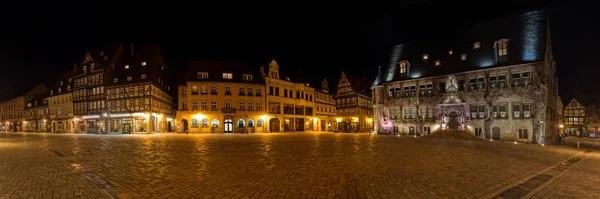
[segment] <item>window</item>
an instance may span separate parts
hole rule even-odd
[[[257,111],[261,111],[262,110],[261,107],[261,102],[256,102],[256,109]]]
[[[213,119],[212,122],[212,127],[218,128],[219,126],[219,121],[217,119]]]
[[[245,106],[244,101],[240,101],[239,104],[239,108],[240,110],[244,110],[245,108]]]
[[[284,89],[284,97],[288,97],[288,90],[286,89]]]
[[[440,60],[436,60],[434,63],[435,66],[440,66],[441,65],[441,61]]]
[[[513,118],[520,118],[521,116],[521,103],[517,102],[513,102]]]
[[[248,81],[252,81],[253,79],[252,75],[248,74],[243,74],[242,76],[242,80]]]
[[[192,108],[193,110],[197,110],[198,108],[198,102],[199,101],[196,100],[192,101]]]
[[[147,62],[146,61],[142,61],[141,66],[146,66],[147,64]]]
[[[261,120],[259,119],[256,124],[256,127],[263,127],[263,120]]]
[[[231,86],[230,85],[226,85],[225,88],[225,94],[227,95],[231,95]]]
[[[146,74],[141,74],[141,79],[146,79]],[[159,80],[160,80],[160,79],[159,78]]]
[[[464,61],[467,60],[467,55],[465,54],[461,54],[460,56],[460,60]]]
[[[256,88],[256,96],[261,96],[261,88]]]
[[[182,103],[182,108],[183,110],[187,110],[188,108],[188,104],[185,102]]]
[[[232,73],[222,73],[223,79],[232,79]]]
[[[478,108],[478,114],[479,118],[485,118],[486,114],[485,113],[485,105],[479,105]]]
[[[275,87],[275,96],[279,96],[279,87]]]
[[[274,91],[274,89],[271,85],[269,88],[269,95],[273,95]]]
[[[527,71],[528,72],[513,72],[512,75],[511,79],[513,87],[524,86],[530,85],[531,83],[531,72]]]
[[[231,108],[231,101],[225,101],[225,108]]]
[[[205,100],[204,99],[201,103],[201,107],[203,110],[207,110],[208,108],[207,101]]]
[[[428,54],[423,54],[422,57],[423,60],[428,60],[429,58]]]
[[[253,110],[253,102],[249,101],[248,104],[248,110],[251,111]]]
[[[187,96],[187,90],[188,92],[187,88],[183,88],[182,91],[182,96]]]
[[[483,129],[481,128],[475,128],[475,136],[478,137],[482,137],[483,131]]]
[[[194,118],[194,119],[191,120],[191,125],[189,125],[193,128],[198,128],[198,120]]]
[[[522,106],[523,113],[523,117],[526,118],[530,118],[531,116],[531,104],[529,103],[524,103]]]
[[[93,71],[95,68],[95,63],[91,63],[90,66],[90,71]]]
[[[403,61],[401,62],[400,63],[400,73],[403,74],[407,72],[407,68],[406,64],[408,64],[404,61]]]
[[[528,139],[528,130],[526,129],[519,129],[518,132],[519,139]]]
[[[130,77],[129,75],[127,78],[127,81],[131,81],[132,79],[131,75]]]
[[[217,110],[218,109],[217,105],[217,101],[211,101],[211,109],[213,110]]]
[[[198,72],[197,75],[197,79],[208,79],[208,72]]]
[[[192,95],[197,95],[198,93],[198,86],[197,85],[193,85],[192,88]]]
[[[451,48],[449,51],[448,49],[448,54],[451,55],[453,54],[453,50]]]
[[[239,89],[239,95],[242,95],[240,96],[245,95],[244,90],[244,88],[240,86]]]
[[[124,67],[125,69],[129,69],[129,65],[125,65]]]
[[[58,92],[60,95],[61,91],[61,88],[58,88]]]
[[[211,85],[211,94],[217,94],[217,89],[216,85]]]
[[[483,77],[478,77],[477,80],[477,89],[480,90],[484,90],[486,86],[485,83],[485,78]]]
[[[254,90],[253,87],[248,87],[247,90],[247,95],[249,96],[253,96],[252,90],[253,91]]]
[[[202,88],[201,93],[202,94],[207,94],[208,92],[208,86],[206,85],[201,85],[201,90]]]
[[[482,46],[480,46],[480,42],[474,42],[473,45],[473,49],[478,49]]]
[[[204,118],[201,120],[201,128],[208,128],[208,119]]]
[[[508,39],[502,39],[496,42],[496,44],[497,52],[498,56],[503,56],[507,55],[507,53]]]

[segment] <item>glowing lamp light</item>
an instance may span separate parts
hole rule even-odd
[[[168,117],[167,116],[167,121],[173,121],[173,119]]]
[[[564,126],[565,125],[561,124],[560,123],[559,128],[563,129],[561,128],[564,128]]]
[[[150,116],[150,114],[147,114],[147,113],[143,115],[145,118],[149,118]]]
[[[261,119],[266,120],[268,119],[268,116],[266,115],[262,115],[264,116],[260,116]]]
[[[336,122],[339,122],[337,123],[341,122],[341,118],[337,117],[339,118],[336,118]]]
[[[517,144],[516,140],[515,142],[514,140],[514,144]]]
[[[372,119],[371,118],[367,118],[367,122],[370,123],[372,122]]]
[[[46,119],[43,119],[43,122],[46,123]]]
[[[356,122],[360,121],[359,120],[359,118],[357,117],[353,117],[353,121]]]
[[[201,114],[198,114],[196,115],[192,118],[199,120],[201,120],[205,118],[205,116]]]

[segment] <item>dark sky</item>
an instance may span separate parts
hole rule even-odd
[[[67,7],[53,4],[31,7],[29,1],[22,5],[5,5],[0,8],[0,24],[2,28],[0,42],[0,100],[15,96],[41,82],[52,83],[58,75],[80,61],[86,49],[92,49],[113,42],[133,42],[137,45],[150,44],[159,44],[170,69],[181,70],[188,60],[224,60],[254,63],[266,63],[274,57],[283,68],[303,68],[308,79],[319,80],[326,76],[332,85],[337,80],[342,69],[349,71],[354,76],[364,75],[373,78],[377,72],[377,65],[386,66],[392,45],[422,38],[426,38],[455,27],[466,26],[474,21],[485,20],[525,9],[546,6],[552,11],[551,19],[552,35],[555,59],[558,63],[560,92],[564,99],[571,98],[577,84],[588,95],[600,96],[594,84],[595,76],[600,70],[594,59],[599,52],[598,29],[595,24],[599,14],[590,6],[569,1],[536,1],[525,4],[508,1],[503,1],[496,5],[491,5],[435,1],[401,1],[370,5],[363,4],[351,5],[346,4],[270,5],[237,5],[238,9],[225,9],[231,5],[181,5],[146,8],[137,6],[119,5],[103,2],[79,4],[72,4]]]

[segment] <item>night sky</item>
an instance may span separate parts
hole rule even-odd
[[[219,10],[226,5],[196,7],[183,5],[148,8],[102,3],[72,4],[68,7],[52,4],[33,7],[26,5],[1,6],[0,11],[0,24],[2,28],[0,43],[0,101],[16,96],[41,82],[52,84],[60,74],[80,62],[85,50],[100,47],[113,42],[134,43],[138,45],[159,43],[170,71],[181,71],[188,60],[223,60],[262,64],[276,58],[282,68],[303,68],[308,79],[318,82],[325,77],[331,84],[335,84],[343,68],[355,76],[365,75],[372,79],[377,74],[377,66],[386,66],[393,45],[417,39],[431,38],[457,27],[467,27],[475,21],[486,20],[522,10],[545,6],[550,9],[553,46],[553,50],[559,73],[560,94],[564,100],[570,100],[576,92],[592,96],[600,96],[600,91],[596,87],[595,80],[600,68],[595,60],[600,50],[599,31],[594,20],[600,18],[592,6],[570,2],[538,1],[521,4],[505,0],[498,5],[469,4],[465,3],[440,3],[436,1],[410,1],[406,2],[392,2],[375,5],[288,5],[277,8],[273,5],[237,5],[246,8],[242,12],[232,9]]]

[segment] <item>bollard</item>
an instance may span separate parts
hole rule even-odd
[[[580,148],[580,142],[577,142],[577,148]]]

